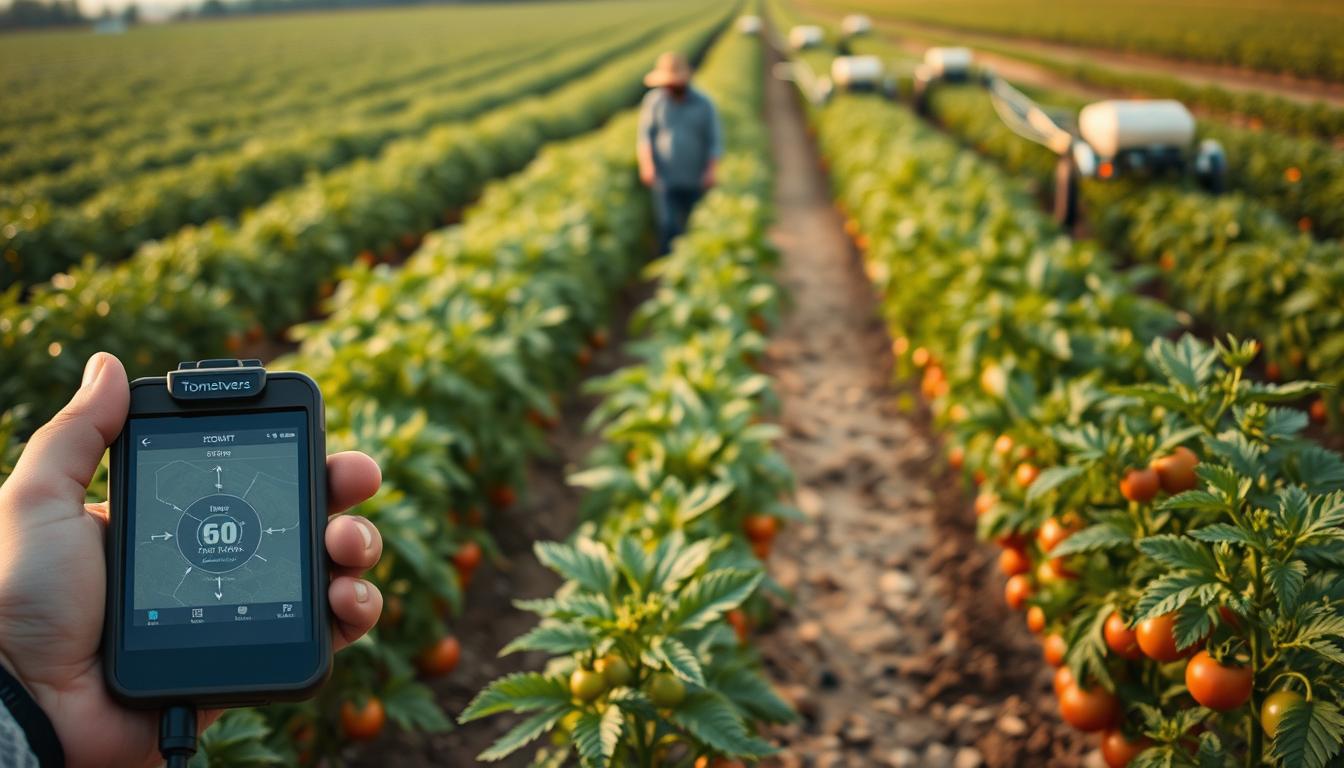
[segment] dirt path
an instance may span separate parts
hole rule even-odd
[[[1072,45],[1051,41],[1013,37],[906,20],[874,19],[878,28],[891,35],[920,42],[919,48],[947,43],[952,40],[963,45],[990,45],[1052,59],[1065,64],[1083,63],[1101,65],[1122,73],[1175,77],[1194,85],[1213,85],[1230,91],[1249,92],[1266,92],[1300,103],[1323,101],[1335,107],[1344,106],[1344,83],[1334,83],[1221,65],[1173,59],[1151,54],[1131,53]],[[801,1],[798,5],[809,14],[839,21],[843,13]],[[1014,61],[1006,57],[984,54],[979,57],[987,61],[995,59],[1002,63]]]
[[[799,478],[799,505],[812,520],[784,536],[770,569],[796,597],[758,642],[771,675],[804,716],[801,722],[770,734],[784,748],[776,766],[1071,766],[1080,764],[1086,746],[1054,718],[1047,671],[1034,640],[1001,602],[1002,583],[992,564],[994,554],[973,540],[968,502],[943,469],[924,415],[902,412],[892,385],[889,345],[868,286],[834,212],[790,85],[774,80],[768,86],[767,110],[776,166],[777,226],[771,235],[783,254],[781,276],[795,303],[771,345],[770,367],[778,382],[786,434],[780,446]]]

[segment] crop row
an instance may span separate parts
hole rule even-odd
[[[384,716],[406,728],[442,729],[449,725],[424,688],[413,681],[451,672],[458,647],[444,619],[461,607],[462,589],[492,546],[483,526],[493,514],[516,503],[523,462],[543,447],[538,426],[554,418],[559,397],[571,385],[590,342],[598,342],[616,288],[629,277],[646,228],[646,210],[626,147],[635,123],[626,115],[594,135],[548,147],[523,173],[490,187],[462,225],[433,234],[402,267],[357,268],[348,273],[332,301],[333,314],[319,323],[297,329],[303,343],[295,355],[274,364],[308,372],[320,382],[327,400],[332,449],[357,448],[370,453],[384,469],[384,489],[360,510],[377,524],[386,541],[385,556],[371,576],[385,596],[384,616],[370,641],[342,656],[336,675],[315,703],[271,712],[281,738],[312,754],[329,754],[348,741],[375,738]],[[439,647],[449,644],[448,660],[439,665]]]
[[[10,110],[0,123],[0,168],[6,169],[5,182],[40,170],[54,170],[95,147],[126,140],[130,123],[146,141],[156,142],[175,131],[193,131],[203,139],[219,131],[258,125],[306,100],[314,106],[367,95],[506,51],[557,40],[565,30],[596,29],[632,19],[634,14],[579,0],[568,0],[562,25],[546,10],[526,7],[501,11],[468,7],[362,12],[319,18],[218,20],[209,24],[136,28],[130,35],[112,38],[49,36],[11,40],[11,65],[1,75]],[[47,157],[47,149],[59,146],[75,154]],[[251,55],[238,55],[244,39]]]
[[[201,157],[235,151],[247,144],[251,152],[265,151],[266,143],[287,135],[292,142],[295,133],[319,138],[322,125],[352,121],[365,122],[413,110],[427,97],[482,81],[552,57],[576,41],[560,37],[557,30],[549,30],[535,39],[521,38],[507,47],[497,43],[483,51],[470,48],[432,66],[419,66],[395,76],[377,69],[347,74],[349,81],[336,88],[309,90],[312,84],[294,83],[274,96],[272,105],[252,106],[250,119],[235,119],[226,125],[199,114],[164,126],[154,114],[144,114],[129,104],[118,129],[93,139],[83,136],[47,139],[38,150],[19,152],[17,159],[33,162],[43,153],[58,171],[30,176],[13,175],[12,182],[0,191],[0,208],[14,210],[26,205],[70,206],[95,194],[104,187],[122,185],[134,175],[183,164]],[[0,160],[0,178],[6,177],[6,164]],[[312,167],[319,169],[328,161],[325,157]]]
[[[0,295],[0,370],[23,372],[0,381],[0,410],[30,402],[33,418],[45,418],[59,406],[59,395],[79,378],[79,361],[100,348],[121,350],[133,372],[147,374],[175,367],[176,361],[227,354],[226,339],[236,343],[244,330],[279,330],[303,318],[326,283],[360,251],[386,248],[399,240],[410,246],[445,213],[465,203],[484,181],[524,165],[545,142],[588,131],[637,98],[642,74],[659,49],[672,48],[695,54],[727,17],[719,12],[676,29],[612,61],[596,72],[539,97],[496,111],[467,126],[444,126],[423,137],[394,143],[374,162],[360,162],[278,197],[231,227],[218,223],[184,231],[167,242],[148,244],[127,261],[113,266],[83,265],[20,298],[17,286]]]
[[[1313,384],[1253,384],[1245,370],[1258,351],[1256,343],[1230,341],[1214,350],[1187,336],[1175,343],[1162,337],[1175,326],[1166,308],[1135,293],[1134,277],[1117,272],[1102,251],[1063,236],[1018,183],[900,109],[870,100],[845,98],[815,118],[840,205],[851,219],[902,361],[922,373],[921,390],[950,436],[949,462],[981,485],[975,505],[983,534],[1001,544],[1008,603],[1027,610],[1028,627],[1042,634],[1064,720],[1082,730],[1102,732],[1102,753],[1110,766],[1233,765],[1324,766],[1344,745],[1340,692],[1344,657],[1332,638],[1344,623],[1344,532],[1344,459],[1301,437],[1306,415],[1283,405],[1319,389]]]
[[[791,720],[791,710],[771,691],[746,643],[750,621],[743,606],[765,578],[762,565],[787,508],[779,501],[791,489],[791,475],[771,445],[778,429],[758,421],[772,401],[768,380],[751,365],[765,343],[759,331],[777,311],[778,291],[768,276],[774,257],[765,240],[770,179],[759,107],[763,57],[757,37],[733,37],[723,44],[697,82],[718,99],[731,151],[722,164],[721,183],[698,207],[688,233],[647,273],[658,280],[656,294],[637,310],[634,325],[644,336],[629,347],[639,362],[594,384],[605,397],[595,416],[604,437],[585,470],[570,481],[589,488],[586,521],[569,544],[539,543],[537,557],[567,580],[553,598],[519,603],[541,617],[541,624],[505,649],[542,651],[553,657],[543,672],[515,674],[498,680],[479,695],[462,715],[465,722],[510,711],[529,715],[479,758],[498,759],[549,733],[536,758],[541,765],[565,765],[576,753],[583,766],[738,765],[771,751],[753,732],[757,723]]]
[[[644,25],[615,38],[586,45],[531,64],[510,74],[476,83],[467,88],[432,91],[405,111],[358,121],[336,121],[245,144],[236,151],[204,156],[186,164],[134,176],[109,186],[77,206],[66,208],[43,201],[30,201],[0,214],[0,240],[5,282],[43,280],[92,253],[99,262],[119,259],[145,241],[171,233],[183,226],[236,215],[304,179],[310,171],[326,171],[375,154],[401,137],[416,137],[444,123],[464,120],[553,89],[606,61],[642,48],[665,31],[661,25]]]
[[[1344,316],[1337,310],[1344,302],[1344,248],[1338,240],[1317,242],[1244,193],[1236,191],[1218,198],[1177,185],[1136,182],[1119,184],[1091,183],[1084,187],[1096,236],[1113,252],[1159,267],[1174,302],[1218,330],[1257,338],[1267,350],[1263,360],[1268,378],[1314,376],[1333,384],[1344,383]],[[1049,152],[1010,133],[995,116],[985,96],[972,90],[947,88],[934,96],[934,111],[941,123],[980,151],[1043,183],[1055,162]],[[1332,409],[1317,405],[1315,415],[1324,420]]]

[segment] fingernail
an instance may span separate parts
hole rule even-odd
[[[105,356],[100,353],[95,353],[86,363],[81,384],[81,388],[90,386],[97,380],[98,376],[105,364]]]
[[[355,523],[363,541],[364,549],[367,551],[372,547],[373,541],[372,533],[369,529],[370,524],[366,521],[357,519]]]
[[[356,599],[358,603],[364,603],[368,602],[369,596],[369,589],[367,583],[361,580],[356,580],[354,583],[354,590]]]

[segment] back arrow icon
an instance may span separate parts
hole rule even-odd
[[[142,438],[141,442],[142,446],[147,447],[150,445],[150,440],[146,437],[147,438]]]

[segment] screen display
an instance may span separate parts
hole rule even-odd
[[[246,414],[131,418],[129,425],[129,491],[125,620],[127,651],[200,646],[302,642],[310,640],[305,608],[310,602],[308,579],[310,552],[308,424],[304,410]]]

